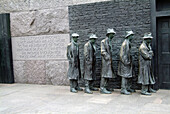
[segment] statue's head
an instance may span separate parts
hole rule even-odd
[[[94,44],[95,43],[97,38],[98,38],[95,34],[91,34],[89,38],[90,42]]]
[[[116,33],[114,30],[115,29],[109,29],[111,28],[107,29],[107,33],[106,36],[110,39],[112,39]]]
[[[151,42],[153,38],[151,33],[149,32],[147,33],[145,33],[143,38],[144,40],[147,44],[151,43]]]
[[[130,42],[133,38],[134,34],[134,33],[131,29],[130,31],[126,31],[126,38],[129,39]]]
[[[76,42],[77,42],[79,35],[80,34],[74,33],[73,32],[72,37],[73,41]]]

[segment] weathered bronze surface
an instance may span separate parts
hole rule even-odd
[[[101,88],[100,92],[106,94],[110,94],[111,92],[106,89],[106,88],[109,78],[114,78],[117,76],[114,73],[112,62],[112,45],[111,41],[116,33],[113,29],[108,29],[107,32],[106,36],[108,36],[103,40],[101,42],[101,50],[102,64],[101,79],[100,90]]]
[[[155,81],[154,76],[152,72],[152,70],[151,61],[154,54],[153,53],[151,46],[151,41],[153,37],[152,37],[151,33],[145,33],[144,37],[142,38],[144,39],[142,44],[140,45],[139,50],[139,68],[138,83],[142,84],[142,87],[141,94],[147,95],[151,95],[150,91],[151,92],[157,92],[151,88],[151,85],[155,84]]]
[[[96,66],[95,67],[96,63],[96,54],[95,56],[96,49],[95,42],[97,38],[95,34],[92,34],[90,37],[89,41],[84,45],[84,72],[85,88],[85,93],[87,93],[92,94],[93,92],[91,90],[97,91],[98,89],[93,87],[93,82],[96,78],[95,70]]]
[[[74,93],[77,93],[77,90],[81,91],[83,90],[79,87],[78,82],[78,80],[81,76],[80,64],[79,53],[79,48],[77,42],[79,35],[77,33],[73,33],[72,35],[72,39],[71,43],[68,44],[67,49],[67,57],[69,61],[68,77],[70,81],[70,91]]]
[[[135,91],[130,88],[130,84],[129,81],[131,77],[132,79],[132,57],[130,53],[131,45],[131,43],[130,45],[132,38],[133,40],[133,35],[134,35],[133,31],[128,31],[127,30],[126,35],[124,42],[122,44],[120,51],[120,60],[118,68],[118,75],[122,77],[121,89],[121,93],[124,94],[128,95],[132,93],[129,92],[133,92]]]

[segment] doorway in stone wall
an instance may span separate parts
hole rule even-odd
[[[13,83],[14,81],[13,67],[12,56],[12,47],[11,42],[10,25],[10,14],[0,14],[0,83]]]
[[[158,52],[158,67],[159,83],[160,89],[170,89],[170,17],[159,17],[161,18],[157,18],[157,36]]]

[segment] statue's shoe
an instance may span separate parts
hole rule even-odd
[[[128,92],[125,88],[124,90],[121,90],[121,94],[130,95],[131,93],[132,92]]]
[[[99,91],[99,89],[94,87],[91,87],[90,90],[95,91]]]
[[[110,94],[113,93],[107,90],[105,89],[107,88],[104,88],[100,90],[100,93],[103,94]]]
[[[156,90],[155,90],[151,88],[150,87],[149,92],[154,93],[156,93]]]
[[[130,89],[132,88],[126,90],[129,92],[136,92],[136,90],[134,89]]]
[[[149,95],[147,96],[153,95],[151,93],[147,92],[143,91],[145,92],[141,92],[142,95]]]
[[[71,87],[70,92],[75,93],[79,92],[74,88],[72,88]]]
[[[112,88],[107,88],[108,91],[114,91],[114,89]]]
[[[89,88],[85,88],[84,92],[88,94],[93,94],[93,93]]]
[[[77,87],[76,90],[81,91],[83,91],[83,89],[79,87]]]

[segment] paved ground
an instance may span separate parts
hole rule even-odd
[[[120,90],[116,90],[112,94],[108,95],[104,95],[99,93],[100,92],[94,92],[94,94],[92,95],[85,94],[84,92],[80,92],[76,94],[74,93],[70,93],[69,91],[69,87],[67,86],[40,85],[22,84],[0,84],[0,113],[2,114],[17,113],[53,113],[63,113],[90,114],[96,114],[101,113],[112,114],[116,113],[121,114],[119,113],[126,114],[138,114],[159,113],[163,114],[165,113],[170,114],[170,90],[160,90],[155,94],[151,96],[146,96],[140,95],[139,91],[133,94],[128,96],[120,94]]]

